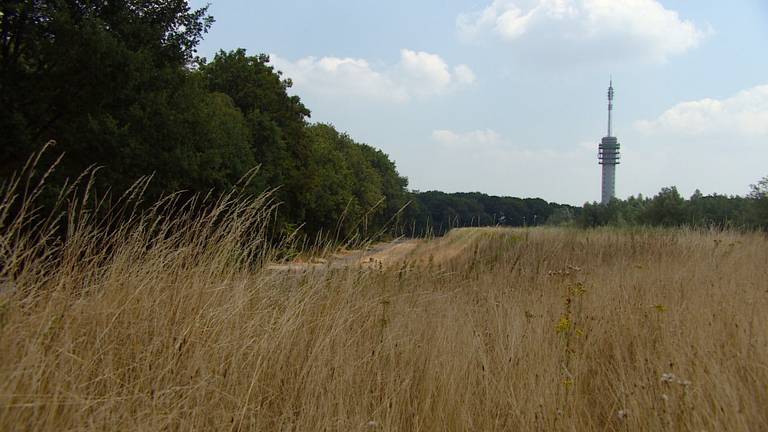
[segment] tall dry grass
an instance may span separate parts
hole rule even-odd
[[[51,239],[33,210],[6,212],[21,186],[7,189],[0,220],[1,303],[0,310],[0,430],[298,430],[635,430],[712,430],[768,431],[768,243],[763,235],[714,232],[643,230],[490,229],[456,230],[445,237],[424,242],[403,262],[387,266],[316,269],[303,272],[270,271],[260,264],[271,258],[262,234],[269,215],[268,198],[247,200],[234,194],[216,201],[199,198],[185,204],[171,198],[116,225],[69,200],[68,236],[60,243]]]

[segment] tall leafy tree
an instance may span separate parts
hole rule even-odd
[[[753,201],[753,213],[751,218],[753,223],[765,229],[768,229],[768,176],[761,178],[756,184],[750,186],[751,190],[748,196]]]
[[[213,21],[204,8],[192,9],[185,0],[127,0],[114,2],[105,0],[10,0],[0,6],[0,93],[0,127],[6,132],[0,135],[0,174],[5,175],[18,168],[27,156],[47,140],[57,140],[57,150],[67,153],[60,171],[63,175],[74,176],[90,165],[104,165],[101,178],[113,188],[123,189],[138,176],[155,173],[154,185],[158,191],[179,188],[197,189],[227,185],[244,172],[243,161],[248,164],[248,154],[235,154],[225,147],[239,148],[244,137],[236,115],[227,101],[208,95],[205,87],[192,80],[188,68],[194,61],[194,49]],[[213,114],[211,105],[222,109]]]
[[[381,227],[389,223],[395,224],[397,221],[392,219],[408,204],[409,200],[406,190],[409,181],[398,173],[394,162],[383,152],[368,145],[362,144],[360,148],[367,162],[376,173],[380,181],[380,190],[383,200],[380,206],[381,210],[372,215],[372,221],[374,226]]]
[[[100,187],[121,191],[142,175],[154,174],[148,198],[179,190],[204,191],[211,189],[225,190],[258,163],[261,167],[252,186],[256,190],[277,188],[276,197],[283,203],[278,216],[281,225],[304,225],[306,232],[333,231],[345,237],[357,234],[370,235],[382,229],[410,202],[400,221],[413,227],[411,232],[426,232],[428,226],[447,228],[454,226],[533,223],[536,217],[542,224],[553,208],[543,200],[493,197],[478,193],[446,194],[440,192],[408,193],[406,178],[400,176],[390,158],[378,149],[357,142],[331,125],[307,123],[310,113],[298,97],[288,94],[292,82],[271,66],[268,55],[249,56],[244,49],[218,53],[211,62],[196,58],[193,51],[213,21],[205,8],[192,9],[186,0],[6,0],[0,4],[0,141],[0,177],[6,177],[47,140],[57,140],[57,152],[67,152],[57,180],[78,175],[90,165],[100,165]]]
[[[647,223],[652,225],[671,226],[682,225],[685,221],[685,201],[674,186],[663,188],[651,201],[644,211],[641,217]]]
[[[310,150],[305,133],[306,121],[311,112],[303,105],[298,97],[289,95],[287,91],[293,83],[269,65],[269,57],[265,55],[249,56],[243,48],[228,52],[220,51],[211,62],[203,62],[199,69],[210,90],[227,94],[245,117],[250,133],[250,145],[256,160],[261,165],[259,180],[262,187],[280,188],[278,195],[284,203],[281,214],[291,220],[301,220],[307,216],[305,206],[308,199],[307,192]]]

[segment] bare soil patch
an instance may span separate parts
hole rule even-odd
[[[397,264],[408,258],[423,240],[417,239],[399,239],[394,241],[378,243],[361,250],[343,250],[335,253],[326,258],[312,258],[307,261],[294,261],[287,263],[269,265],[269,270],[284,271],[293,271],[300,272],[312,269],[329,268],[340,268],[352,266],[366,266],[389,267]]]

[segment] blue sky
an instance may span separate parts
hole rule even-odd
[[[622,145],[623,160],[617,171],[617,196],[653,195],[663,186],[676,185],[686,197],[698,188],[705,193],[746,194],[749,184],[768,174],[768,2],[761,0],[485,0],[459,1],[289,0],[212,0],[210,10],[216,22],[198,52],[209,58],[220,49],[246,48],[250,54],[269,53],[275,66],[296,82],[293,90],[312,111],[312,121],[329,122],[358,140],[382,149],[391,156],[414,190],[479,191],[492,194],[531,197],[580,205],[600,198],[600,169],[597,163],[597,144],[607,128],[605,91],[611,75],[616,89],[614,130]],[[207,3],[194,0],[193,7]]]

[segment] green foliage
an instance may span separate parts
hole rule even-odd
[[[641,225],[666,227],[683,226],[717,228],[768,228],[768,210],[766,194],[761,195],[761,187],[768,186],[768,182],[764,179],[757,185],[753,185],[751,194],[747,197],[729,196],[714,194],[705,196],[698,190],[687,200],[681,196],[675,187],[666,187],[650,200],[641,196],[620,200],[616,199],[606,205],[585,203],[581,214],[577,219],[577,224],[582,227],[591,227],[608,225],[617,226],[632,226]]]
[[[380,189],[383,201],[380,205],[381,210],[374,212],[371,216],[371,220],[374,226],[383,226],[388,223],[394,222],[392,219],[398,216],[408,203],[408,195],[406,191],[408,184],[407,178],[400,176],[393,161],[382,151],[367,145],[361,145],[360,148],[367,162],[375,172],[376,176],[380,181]]]
[[[228,52],[220,51],[211,62],[201,61],[199,72],[205,79],[210,90],[227,94],[245,117],[250,136],[250,149],[260,167],[256,182],[260,187],[279,188],[276,196],[283,204],[280,215],[283,222],[303,219],[306,215],[307,186],[305,177],[310,149],[310,145],[306,136],[306,119],[311,114],[297,96],[288,96],[287,91],[291,85],[290,80],[285,79],[269,65],[269,57],[265,55],[248,56],[243,48]]]
[[[308,124],[310,112],[297,96],[288,93],[293,83],[270,65],[268,55],[249,56],[244,49],[218,53],[211,61],[194,57],[195,49],[213,21],[206,8],[192,9],[186,0],[65,1],[59,0],[11,0],[0,3],[0,180],[9,178],[45,141],[56,140],[55,151],[46,153],[49,162],[67,153],[51,182],[58,187],[93,165],[101,167],[95,186],[98,192],[122,193],[141,176],[153,175],[147,191],[149,202],[161,195],[182,190],[193,192],[226,191],[258,165],[249,192],[272,190],[280,204],[275,232],[325,233],[338,239],[384,234],[441,234],[452,227],[500,225],[506,226],[567,225],[577,221],[579,225],[740,226],[768,228],[768,178],[761,179],[746,198],[696,194],[687,201],[673,187],[664,189],[651,200],[640,197],[614,201],[606,206],[587,204],[581,209],[534,199],[490,196],[479,193],[408,192],[408,180],[400,175],[388,155],[324,124]]]
[[[677,190],[675,186],[663,188],[648,204],[643,210],[640,215],[640,220],[650,225],[671,226],[678,226],[686,223],[685,202]]]
[[[768,175],[759,180],[757,184],[750,185],[751,192],[750,190],[749,198],[756,199],[763,199],[768,198]]]
[[[406,203],[406,180],[397,173],[394,163],[382,152],[364,144],[357,143],[347,135],[338,132],[333,126],[325,124],[316,124],[306,128],[310,151],[307,170],[305,172],[307,184],[306,223],[311,232],[334,227],[337,234],[346,238],[354,234],[372,235],[382,228],[395,226],[393,219]]]
[[[569,213],[572,217],[578,213],[579,209],[565,205],[550,203],[540,199],[525,199],[510,197],[491,196],[480,193],[447,193],[436,191],[416,192],[411,193],[412,203],[406,212],[404,233],[420,235],[431,232],[439,235],[454,227],[481,226],[529,226],[544,225],[556,211],[561,219],[563,212]]]
[[[759,180],[757,184],[751,185],[751,190],[748,198],[751,203],[751,212],[750,219],[753,224],[762,228],[768,231],[768,175]]]
[[[234,113],[221,102],[211,99],[204,88],[192,80],[186,68],[193,60],[194,49],[212,22],[204,7],[193,11],[185,1],[156,1],[136,0],[121,2],[96,1],[84,2],[28,0],[3,2],[0,29],[0,127],[4,132],[0,137],[0,174],[4,177],[19,169],[28,156],[48,140],[57,140],[57,151],[67,153],[59,172],[59,178],[76,176],[91,164],[102,165],[100,187],[122,190],[142,175],[155,174],[155,193],[180,188],[200,188],[226,185],[243,171],[240,166],[248,159],[232,160],[232,152],[242,143],[240,126],[232,124]],[[227,168],[211,177],[205,175],[222,166]],[[212,112],[211,104],[225,111]],[[210,162],[214,167],[201,167]]]
[[[245,117],[250,136],[250,148],[260,169],[256,184],[265,188],[278,188],[277,197],[282,203],[279,213],[281,223],[301,223],[306,233],[327,232],[341,238],[348,238],[356,234],[369,236],[390,225],[391,220],[407,202],[406,193],[407,180],[398,175],[395,165],[386,154],[369,146],[356,142],[346,134],[339,133],[333,126],[323,124],[307,125],[309,111],[296,96],[290,96],[287,92],[292,83],[270,65],[267,55],[248,56],[243,49],[228,52],[220,51],[210,63],[203,60],[198,73],[206,80],[209,90],[227,94]]]
[[[556,226],[571,226],[574,224],[576,216],[574,209],[569,206],[559,206],[555,208],[550,216],[546,221],[547,225]]]
[[[292,82],[271,67],[267,55],[248,56],[244,49],[218,53],[212,61],[194,58],[194,49],[212,22],[204,7],[193,11],[185,0],[155,1],[144,0],[79,2],[30,0],[4,2],[0,8],[0,129],[0,178],[7,178],[20,169],[28,156],[50,139],[58,142],[48,162],[66,153],[51,183],[60,185],[92,166],[100,166],[96,188],[121,193],[142,176],[153,175],[147,193],[150,201],[163,194],[182,190],[200,192],[228,190],[255,166],[260,167],[250,185],[253,192],[271,189],[280,203],[276,232],[295,231],[289,227],[301,227],[309,235],[323,230],[345,236],[380,231],[406,202],[406,180],[398,175],[393,162],[383,152],[356,142],[327,125],[308,126],[309,111],[296,96],[287,94]]]

